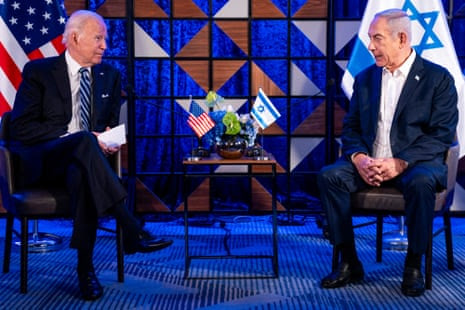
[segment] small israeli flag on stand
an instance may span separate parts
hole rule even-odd
[[[281,115],[269,99],[262,90],[260,87],[258,94],[252,108],[251,113],[253,117],[257,122],[262,129],[266,128],[276,121]]]

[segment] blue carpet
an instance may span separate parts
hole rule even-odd
[[[319,287],[319,280],[329,272],[332,249],[312,218],[307,218],[304,226],[279,226],[279,266],[280,278],[274,279],[228,278],[234,276],[240,277],[269,275],[272,269],[270,261],[261,259],[215,260],[193,260],[190,276],[214,277],[218,279],[184,279],[184,227],[179,218],[161,222],[146,222],[146,228],[154,234],[175,239],[172,246],[159,252],[147,254],[137,254],[125,256],[125,283],[117,283],[115,242],[112,233],[100,231],[94,257],[97,274],[104,288],[104,296],[96,302],[86,302],[79,299],[75,270],[76,262],[76,252],[68,248],[71,225],[69,221],[40,221],[40,230],[61,235],[64,239],[64,247],[59,251],[40,254],[29,254],[29,289],[26,295],[19,294],[19,250],[13,247],[10,273],[0,275],[0,309],[216,309],[465,309],[465,254],[464,219],[453,219],[455,270],[448,270],[446,264],[444,238],[442,234],[434,239],[433,278],[433,289],[420,298],[406,298],[399,292],[405,252],[383,250],[383,263],[375,263],[374,235],[375,226],[367,226],[356,230],[356,239],[359,255],[366,272],[366,277],[363,283],[332,290],[324,290]],[[217,223],[210,227],[192,227],[190,242],[191,254],[211,255],[224,254],[228,251],[224,246],[225,233],[230,232],[227,243],[232,254],[271,254],[271,226],[268,216],[255,216],[235,222],[233,217],[223,217],[224,228]],[[388,218],[385,231],[397,228]],[[4,231],[4,220],[0,220],[0,232]],[[359,218],[356,222],[364,222],[367,218]],[[4,234],[0,233],[3,249]],[[113,227],[114,223],[108,220],[108,226]],[[439,218],[435,226],[443,222]]]

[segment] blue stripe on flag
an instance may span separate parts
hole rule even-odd
[[[268,111],[270,112],[274,119],[276,119],[280,117],[281,116],[274,106],[270,101],[263,93],[262,91],[259,91],[258,95],[260,99],[263,103]]]
[[[359,73],[369,66],[375,63],[373,56],[371,53],[361,40],[357,37],[351,57],[348,64],[347,69],[354,78],[358,73]]]

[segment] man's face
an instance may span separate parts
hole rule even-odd
[[[385,67],[391,71],[392,71],[399,67],[404,59],[399,59],[401,55],[401,40],[399,35],[393,36],[385,18],[376,18],[370,25],[368,33],[370,40],[368,47],[374,56],[376,65],[380,67]]]
[[[95,19],[89,19],[86,23],[80,33],[73,35],[72,50],[74,51],[73,56],[78,62],[82,66],[86,67],[101,63],[104,52],[106,48],[106,37],[107,33],[106,29],[106,25]]]

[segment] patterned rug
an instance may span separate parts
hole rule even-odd
[[[465,309],[465,254],[464,219],[453,219],[455,270],[447,270],[443,233],[434,239],[433,278],[433,289],[419,298],[406,298],[401,294],[400,283],[405,252],[384,250],[382,263],[375,263],[375,226],[368,226],[355,230],[358,252],[367,274],[363,283],[332,290],[324,290],[319,287],[319,280],[329,272],[332,249],[316,224],[313,217],[306,217],[302,226],[278,226],[279,278],[249,278],[268,276],[273,273],[270,259],[250,259],[192,260],[190,277],[212,277],[216,279],[184,279],[184,228],[182,220],[174,218],[168,221],[146,222],[146,228],[154,234],[175,239],[172,246],[159,252],[147,254],[137,254],[125,256],[125,283],[117,283],[115,242],[112,233],[100,231],[94,257],[97,274],[104,288],[104,296],[96,302],[86,302],[79,299],[76,275],[76,252],[68,248],[71,223],[66,221],[40,221],[40,230],[61,235],[64,239],[64,247],[56,252],[30,254],[28,291],[26,295],[19,294],[19,248],[13,247],[10,273],[0,275],[0,309],[238,309]],[[269,216],[223,217],[215,218],[212,225],[197,225],[190,228],[190,253],[196,255],[249,254],[256,255],[268,255],[272,253],[271,225]],[[386,219],[385,231],[393,230],[397,227],[391,219]],[[4,231],[4,220],[0,220],[0,231]],[[356,222],[367,222],[368,218],[358,218]],[[0,233],[2,249],[5,234]],[[107,221],[109,228],[115,224],[111,221]]]

